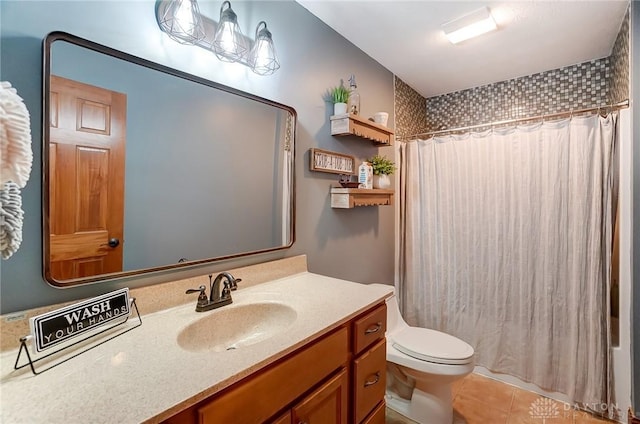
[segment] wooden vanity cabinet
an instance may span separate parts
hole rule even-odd
[[[386,328],[386,308],[384,303],[374,307],[330,333],[308,344],[286,357],[179,413],[164,422],[171,424],[267,423],[280,424],[384,424],[384,392],[386,381],[386,347],[384,339]]]

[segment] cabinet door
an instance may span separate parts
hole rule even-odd
[[[346,369],[342,369],[339,373],[305,398],[292,409],[292,424],[347,424],[348,385],[348,375]]]

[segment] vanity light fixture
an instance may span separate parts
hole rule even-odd
[[[212,47],[217,57],[221,60],[229,62],[235,62],[239,60],[245,55],[248,50],[240,28],[237,21],[237,16],[232,9],[229,1],[224,1],[221,6],[220,11],[220,18],[217,29],[215,33]]]
[[[188,44],[204,48],[215,53],[220,60],[227,62],[236,62],[250,67],[253,72],[260,75],[270,75],[280,68],[271,33],[268,29],[265,21],[260,21],[256,27],[255,36],[255,41],[252,46],[250,40],[243,35],[238,24],[236,13],[232,10],[230,1],[224,1],[220,8],[220,19],[217,23],[201,15],[199,11],[197,0],[158,0],[156,8],[156,16],[160,29],[174,40],[182,44]]]
[[[445,34],[451,43],[456,44],[463,41],[497,29],[497,25],[487,6],[466,15],[446,23],[441,26]]]
[[[205,38],[205,33],[202,18],[196,0],[174,0],[167,5],[163,11],[157,10],[158,23],[161,29],[172,39],[182,44],[195,44]]]
[[[262,21],[256,26],[255,37],[255,41],[248,57],[248,64],[254,72],[260,75],[268,75],[272,74],[281,67],[277,59],[275,48],[273,41],[271,32],[268,30],[266,22]]]

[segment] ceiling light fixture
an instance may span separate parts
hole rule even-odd
[[[497,25],[487,6],[482,8],[446,23],[441,26],[445,34],[451,43],[456,44],[466,40],[497,29]]]
[[[172,39],[182,44],[194,45],[212,51],[222,61],[240,63],[251,68],[254,73],[261,75],[270,75],[280,68],[277,58],[271,32],[267,29],[267,25],[263,20],[258,23],[255,34],[255,42],[251,45],[251,40],[243,35],[237,21],[237,16],[232,9],[229,1],[223,1],[220,10],[220,21],[216,22],[201,15],[199,11],[197,0],[158,0],[156,7],[156,18],[160,29]]]

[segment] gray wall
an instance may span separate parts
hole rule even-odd
[[[633,109],[632,122],[633,157],[632,172],[633,196],[632,203],[633,207],[632,228],[632,252],[633,258],[632,281],[632,370],[633,374],[632,385],[632,403],[636,416],[640,417],[640,142],[640,107],[637,103],[640,99],[640,1],[631,1],[631,85],[632,89],[631,96]]]
[[[155,19],[153,1],[76,1],[0,1],[0,78],[11,82],[23,98],[31,114],[35,166],[29,183],[22,193],[25,218],[22,247],[13,257],[0,263],[1,313],[95,295],[124,286],[137,287],[299,254],[307,254],[310,271],[360,282],[393,283],[393,207],[373,207],[350,210],[332,210],[329,205],[329,187],[337,180],[333,175],[313,172],[308,170],[308,150],[313,147],[345,153],[364,159],[378,151],[369,142],[352,138],[330,137],[329,118],[332,106],[323,101],[325,91],[353,73],[357,75],[362,101],[362,114],[369,116],[378,111],[389,111],[393,123],[393,75],[376,62],[293,1],[233,2],[243,33],[252,35],[259,20],[265,20],[273,34],[282,68],[275,74],[266,78],[256,75],[243,65],[223,63],[201,48],[180,45],[170,40],[159,31]],[[292,248],[285,251],[259,255],[179,272],[165,273],[61,290],[48,286],[42,279],[40,162],[42,129],[41,46],[46,34],[56,30],[65,31],[117,49],[294,107],[298,114],[296,157],[296,241]],[[200,2],[201,11],[205,16],[218,19],[219,2]],[[383,148],[380,152],[393,157],[392,148]]]

